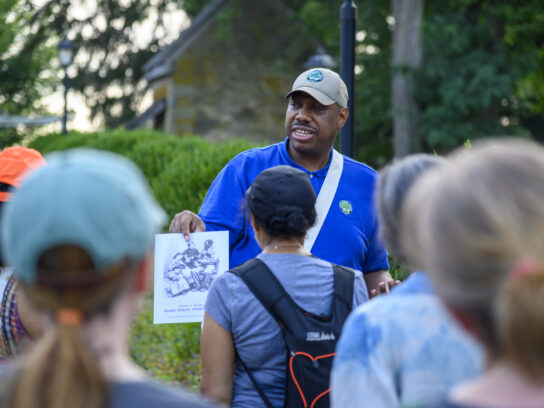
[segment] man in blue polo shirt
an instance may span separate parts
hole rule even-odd
[[[208,192],[198,215],[188,211],[179,212],[171,222],[170,232],[182,232],[189,241],[190,232],[222,230],[229,230],[230,256],[230,268],[234,267],[259,254],[260,250],[249,221],[243,209],[244,194],[258,174],[265,169],[279,165],[289,165],[306,172],[317,195],[316,210],[318,215],[316,223],[308,232],[304,246],[319,258],[362,271],[371,296],[385,291],[394,284],[388,270],[387,251],[378,238],[377,221],[373,205],[373,192],[376,174],[371,168],[342,155],[332,148],[338,131],[342,129],[349,115],[347,87],[338,74],[328,69],[318,68],[302,72],[295,81],[291,90],[286,96],[289,100],[285,120],[286,138],[284,142],[243,152],[232,159],[222,170],[214,181]]]

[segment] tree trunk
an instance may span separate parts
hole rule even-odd
[[[392,82],[392,102],[394,153],[395,157],[402,157],[412,152],[420,150],[421,143],[419,132],[419,122],[420,110],[413,93],[414,87],[414,72],[422,67],[423,57],[421,28],[423,16],[423,0],[391,0],[393,15],[395,22],[393,37]]]

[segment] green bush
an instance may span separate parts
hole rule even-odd
[[[218,145],[212,145],[201,143],[196,143],[186,146],[186,150],[175,155],[169,166],[152,182],[152,187],[158,200],[171,217],[182,208],[197,212],[211,183],[217,175],[221,168],[236,154],[251,147],[249,143],[241,141],[232,141]]]
[[[397,259],[390,255],[389,257],[390,271],[391,274],[394,280],[399,280],[403,281],[404,280],[408,277],[409,273],[409,272],[405,265],[404,265],[397,260]]]
[[[131,329],[130,348],[130,353],[136,363],[147,371],[150,375],[173,384],[180,384],[186,388],[197,392],[201,370],[200,361],[200,323],[153,325],[153,299],[152,294],[146,298],[143,306]]]
[[[128,157],[139,166],[147,178],[157,200],[171,217],[183,209],[197,211],[212,181],[226,163],[238,153],[254,146],[248,142],[238,140],[219,143],[215,143],[196,137],[177,137],[147,130],[139,131],[130,131],[118,130],[113,132],[50,134],[37,138],[28,145],[45,154],[55,151],[78,147],[87,147],[111,151]],[[199,342],[200,334],[200,324],[153,324],[153,295],[151,290],[144,303],[143,307],[132,328],[130,344],[130,352],[136,363],[157,378],[182,385],[190,389],[197,390],[200,373]]]

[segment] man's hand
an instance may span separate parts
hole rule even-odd
[[[401,283],[400,279],[395,281],[391,279],[386,282],[381,281],[378,285],[378,289],[372,289],[369,294],[369,298],[371,299],[377,296],[388,293],[393,287]]]
[[[183,233],[186,241],[190,241],[190,234],[194,232],[202,232],[206,231],[206,227],[203,221],[197,215],[190,211],[186,210],[175,215],[170,225],[169,230],[170,233]]]
[[[390,274],[387,270],[381,270],[373,272],[364,274],[365,283],[366,283],[369,295],[369,298],[371,298],[387,293],[395,286],[401,283],[400,279],[395,282]]]

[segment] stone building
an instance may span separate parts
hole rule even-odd
[[[181,33],[178,39],[161,50],[143,66],[144,76],[153,92],[154,103],[147,111],[127,124],[127,128],[134,128],[147,124],[166,132],[180,135],[195,134],[214,140],[242,137],[261,142],[274,142],[284,138],[283,122],[286,105],[284,97],[297,74],[304,69],[304,63],[316,50],[319,45],[318,41],[307,32],[307,28],[281,0],[214,0],[193,19],[190,27]]]

